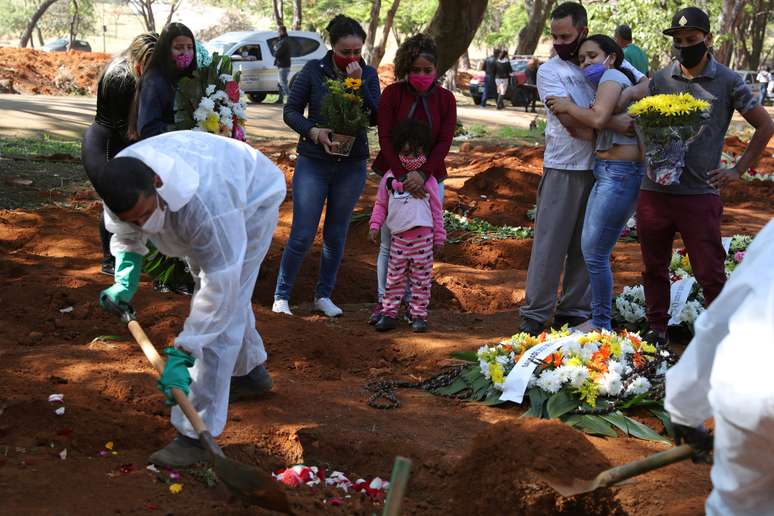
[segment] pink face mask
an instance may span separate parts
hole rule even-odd
[[[436,80],[436,74],[429,74],[431,75],[410,73],[408,76],[408,81],[415,90],[419,92],[424,92],[428,90]]]
[[[181,71],[185,70],[189,67],[193,60],[193,54],[183,53],[185,54],[179,54],[175,57],[175,61],[177,69]]]
[[[405,170],[409,171],[414,171],[420,169],[426,162],[426,155],[410,156],[402,154],[399,157],[399,158]]]

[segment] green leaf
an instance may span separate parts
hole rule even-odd
[[[471,387],[473,393],[471,397],[473,400],[478,401],[482,400],[486,395],[488,391],[492,384],[490,380],[486,379],[483,375],[473,383]]]
[[[573,415],[563,419],[564,422],[583,431],[592,435],[599,435],[609,437],[617,437],[618,435],[612,427],[603,419],[599,416],[591,415]]]
[[[647,397],[649,393],[644,393],[634,397],[621,405],[620,405],[622,409],[627,409],[635,407],[641,404]]]
[[[650,411],[653,415],[659,419],[664,426],[667,433],[671,438],[674,438],[674,429],[669,414],[665,410],[658,408],[651,408]]]
[[[471,366],[464,371],[461,375],[468,383],[472,384],[480,378],[483,377],[483,373],[477,364]]]
[[[477,354],[474,350],[470,352],[455,352],[451,354],[451,357],[460,360],[474,363],[478,363],[478,359]]]
[[[547,406],[548,418],[553,419],[560,418],[564,415],[578,408],[580,401],[565,390],[560,390],[560,391],[552,395],[548,401]]]
[[[653,429],[642,423],[631,418],[626,417],[628,423],[630,427],[629,433],[634,437],[645,440],[671,443],[669,439],[657,433]]]
[[[468,384],[462,377],[458,377],[454,382],[447,386],[438,388],[433,390],[434,393],[444,396],[452,396],[468,388]]]
[[[508,402],[504,400],[500,400],[502,393],[493,387],[489,391],[487,396],[482,402],[483,405],[488,406],[493,406],[502,405]]]
[[[617,411],[612,413],[599,416],[609,423],[610,423],[616,427],[620,430],[626,435],[630,435],[630,431],[628,422],[626,417],[619,411]]]
[[[540,418],[547,417],[544,409],[544,405],[548,399],[548,395],[541,389],[534,387],[527,391],[527,394],[530,400],[530,406],[528,411],[523,414],[524,417],[533,417]]]

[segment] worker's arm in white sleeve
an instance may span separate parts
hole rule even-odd
[[[112,235],[110,244],[111,254],[116,257],[118,253],[124,253],[131,252],[144,256],[148,253],[148,249],[146,245],[147,237],[141,229],[128,223],[122,221],[105,206],[104,213],[105,227]]]
[[[208,346],[225,331],[237,309],[236,305],[239,296],[241,275],[247,240],[243,215],[241,211],[233,209],[221,215],[214,215],[195,197],[193,201],[196,205],[192,207],[184,223],[191,247],[190,258],[200,269],[199,277],[200,283],[199,288],[192,300],[190,313],[184,324],[183,330],[176,339],[175,345],[201,359],[202,349]]]

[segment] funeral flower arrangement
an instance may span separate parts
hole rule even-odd
[[[622,293],[613,299],[613,322],[614,326],[632,331],[643,331],[647,329],[644,289],[642,285],[624,287]],[[698,282],[693,285],[686,301],[674,318],[678,325],[684,326],[692,332],[695,320],[704,310],[704,297]],[[743,261],[747,249],[752,241],[752,236],[737,234],[730,238],[725,265],[726,275],[730,275],[737,266]],[[689,256],[685,247],[674,250],[669,264],[670,283],[673,285],[679,281],[694,277]]]
[[[239,84],[241,72],[232,73],[231,58],[214,53],[209,65],[194,72],[192,77],[185,77],[179,81],[175,102],[175,123],[177,129],[189,129],[217,134],[245,141],[246,106]]]
[[[709,102],[694,97],[688,93],[664,94],[646,97],[630,106],[629,114],[636,118],[643,135],[645,145],[648,177],[655,182],[662,185],[678,184],[683,170],[685,154],[688,147],[701,133],[711,107]]]
[[[369,127],[369,118],[365,111],[362,90],[363,85],[362,80],[349,77],[343,80],[336,80],[330,79],[325,82],[329,93],[323,98],[321,105],[321,116],[327,122],[327,127],[333,130],[334,134],[332,140],[336,144],[333,150],[333,154],[349,155],[356,136]]]
[[[625,242],[635,242],[639,241],[637,225],[636,216],[632,216],[627,222],[622,231],[618,239]]]
[[[504,403],[500,398],[508,376],[525,355],[537,365],[530,377],[526,392],[530,405],[527,416],[559,419],[586,432],[600,435],[617,436],[615,429],[642,439],[666,440],[654,430],[624,414],[626,410],[636,407],[648,408],[668,426],[668,417],[662,408],[664,375],[671,360],[670,353],[642,340],[638,333],[598,331],[571,334],[566,327],[559,330],[552,330],[535,337],[522,332],[493,345],[483,346],[475,353],[458,353],[453,356],[470,362],[455,381],[447,387],[436,390],[437,394],[466,397],[492,406]],[[530,352],[535,346],[563,339],[556,350],[538,361],[530,358]]]

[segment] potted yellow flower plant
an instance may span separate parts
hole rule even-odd
[[[685,155],[688,147],[702,132],[711,106],[708,101],[697,99],[687,92],[678,94],[663,94],[646,97],[630,106],[629,114],[636,118],[644,138],[648,177],[658,184],[664,185],[677,184],[683,171]]]
[[[368,128],[369,120],[363,108],[362,80],[353,78],[347,78],[342,81],[336,80],[329,80],[325,83],[330,93],[324,97],[321,106],[321,115],[326,121],[328,126],[333,132],[331,139],[333,143],[331,153],[342,156],[348,156],[358,134]]]

